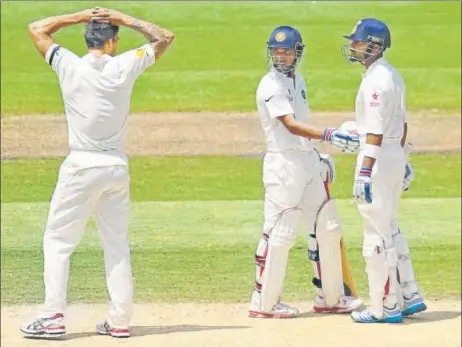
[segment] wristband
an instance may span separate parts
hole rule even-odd
[[[323,133],[321,139],[323,141],[329,141],[333,131],[336,129],[334,128],[326,128]]]
[[[380,146],[373,145],[369,144],[365,144],[364,147],[363,153],[365,157],[369,157],[375,159],[379,156],[381,148]]]
[[[370,177],[372,172],[372,168],[364,167],[362,167],[359,173],[360,176],[368,176]]]

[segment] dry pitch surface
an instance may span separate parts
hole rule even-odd
[[[288,320],[255,320],[247,317],[247,304],[137,304],[133,320],[132,337],[127,340],[117,340],[103,336],[96,336],[94,330],[95,320],[104,318],[107,309],[107,305],[71,305],[66,313],[68,334],[54,343],[49,340],[24,339],[19,331],[20,324],[34,316],[39,307],[1,307],[1,347],[48,346],[53,344],[65,346],[96,346],[100,347],[121,345],[128,346],[196,347],[233,346],[239,347],[332,346],[378,347],[387,346],[432,347],[461,346],[461,300],[440,300],[428,300],[428,311],[399,325],[368,325],[353,324],[347,315],[314,315],[310,303],[299,303],[299,307],[303,313],[300,318]],[[208,155],[225,154],[249,156],[260,156],[263,152],[263,140],[257,116],[253,114],[184,113],[134,115],[130,117],[129,128],[128,149],[129,155]],[[2,158],[62,156],[67,153],[66,140],[67,130],[63,117],[47,116],[24,116],[2,119]],[[436,112],[425,114],[410,114],[410,140],[418,152],[460,152],[461,134],[460,114],[441,117]],[[326,113],[313,115],[313,124],[338,126],[342,122],[351,118],[351,114]]]
[[[264,150],[264,141],[257,114],[253,113],[208,113],[168,113],[131,115],[129,119],[129,132],[127,140],[127,151],[129,155],[137,156],[182,155],[227,155],[260,156]],[[1,123],[2,129],[1,158],[63,156],[67,154],[67,127],[63,116],[43,116],[33,115],[4,118]],[[443,117],[432,111],[426,111],[427,114],[417,113],[409,114],[409,139],[414,145],[414,150],[421,152],[460,152],[461,138],[461,121],[460,114],[447,115]],[[344,121],[353,119],[353,115],[345,113],[315,113],[312,117],[314,126],[339,126]],[[333,153],[337,151],[320,145],[321,149]]]

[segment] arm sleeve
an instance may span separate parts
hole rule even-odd
[[[365,105],[364,105],[366,124],[366,133],[369,133],[378,135],[382,135],[384,131],[384,119],[388,101],[390,93],[382,88],[371,87],[364,90],[364,99]]]
[[[118,56],[118,58],[122,60],[127,70],[127,73],[135,79],[141,75],[146,69],[154,64],[156,60],[155,53],[153,48],[150,44],[146,44],[138,48],[130,50]]]
[[[45,55],[45,60],[57,74],[60,79],[64,78],[66,71],[69,71],[79,58],[79,57],[72,52],[65,48],[55,43],[50,46]]]
[[[294,111],[287,96],[281,91],[275,91],[274,93],[269,95],[265,97],[264,101],[267,107],[270,117],[274,119],[278,117],[290,114],[294,114]]]

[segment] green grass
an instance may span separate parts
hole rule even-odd
[[[261,230],[262,212],[261,159],[225,157],[160,158],[132,158],[131,165],[133,203],[130,232],[137,301],[248,301],[254,276],[253,257]],[[413,155],[412,161],[417,171],[417,177],[401,203],[399,226],[409,238],[418,280],[429,297],[460,296],[460,232],[460,155]],[[43,297],[43,269],[42,238],[51,196],[56,180],[57,170],[62,159],[1,161],[2,187],[1,224],[2,304],[39,303]],[[84,237],[72,259],[69,298],[71,302],[85,301],[98,302],[106,300],[103,256],[94,222],[90,221]],[[361,251],[362,224],[354,204],[349,199],[351,191],[351,173],[354,162],[354,156],[336,156],[338,180],[333,187],[344,227],[352,269],[360,294],[367,297],[366,279]],[[312,299],[311,267],[306,258],[306,235],[302,227],[300,237],[292,252],[289,264],[285,298],[296,300]]]
[[[389,24],[392,32],[392,49],[387,56],[401,71],[407,83],[409,109],[435,108],[460,111],[461,96],[461,35],[460,2],[316,2],[309,2],[104,2],[105,5],[162,25],[176,33],[176,41],[163,59],[139,79],[133,93],[132,112],[150,111],[255,110],[254,95],[257,83],[266,70],[265,44],[272,29],[278,25],[289,24],[298,28],[304,37],[307,53],[300,68],[309,86],[310,104],[314,110],[351,110],[362,70],[361,66],[348,66],[340,55],[341,35],[349,34],[359,18],[369,16],[381,18]],[[27,34],[27,24],[34,20],[60,13],[76,11],[99,4],[93,1],[83,2],[60,2],[57,12],[55,2],[2,2],[1,41],[1,116],[16,114],[63,113],[60,91],[54,74],[35,50]],[[82,55],[85,51],[82,25],[64,29],[56,34],[57,41]],[[142,35],[123,28],[121,32],[121,52],[143,43]]]
[[[260,233],[262,218],[262,201],[210,201],[206,202],[138,202],[133,204],[132,221],[130,232],[137,301],[179,302],[184,301],[248,301],[253,284],[254,274],[253,257]],[[417,279],[428,297],[448,297],[460,295],[461,267],[460,212],[461,204],[459,198],[447,199],[408,199],[402,202],[400,226],[410,241]],[[43,299],[42,271],[42,233],[48,209],[48,203],[4,203],[2,207],[2,240],[1,251],[2,273],[2,304],[40,303]],[[94,223],[90,223],[83,239],[72,259],[69,292],[69,302],[99,302],[107,300],[104,272],[103,256]],[[311,266],[306,259],[306,234],[302,227],[298,241],[291,252],[284,297],[291,300],[303,300],[312,299],[313,292]],[[350,201],[340,200],[338,205],[344,227],[350,261],[357,287],[363,297],[367,296],[366,279],[361,251],[361,223],[356,208]]]
[[[132,201],[237,200],[260,200],[263,196],[263,187],[261,181],[262,159],[230,157],[215,157],[135,157],[130,160],[130,169],[132,180]],[[49,201],[56,183],[59,166],[63,159],[54,159],[1,161],[1,202],[26,202]],[[416,177],[409,191],[403,194],[403,198],[424,197],[459,197],[461,193],[461,154],[443,155],[420,155],[416,154],[412,156],[411,161],[416,171]],[[351,194],[355,156],[347,155],[339,155],[335,157],[338,178],[332,188],[333,195],[338,198],[349,198]]]

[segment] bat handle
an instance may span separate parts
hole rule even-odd
[[[324,185],[327,196],[327,200],[329,200],[331,198],[329,188],[328,180],[327,179],[324,181]]]

